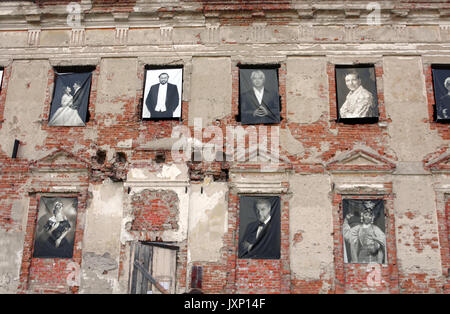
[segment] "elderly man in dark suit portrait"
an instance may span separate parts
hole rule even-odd
[[[280,232],[279,209],[279,200],[272,207],[271,200],[264,198],[257,198],[254,204],[257,220],[252,222],[248,223],[243,234],[240,238],[239,245],[239,258],[270,259],[278,259],[280,256]]]
[[[150,118],[172,118],[176,109],[179,104],[179,95],[178,90],[176,85],[168,83],[169,77],[168,73],[161,73],[159,76],[159,84],[152,85],[146,99],[146,106],[150,114]]]
[[[250,76],[251,84],[251,89],[247,91],[242,92],[240,96],[241,116],[242,124],[252,124],[275,123],[280,123],[279,100],[278,92],[269,89],[265,86],[266,80],[266,76],[263,71],[259,70],[252,71]],[[278,90],[278,85],[272,88]]]

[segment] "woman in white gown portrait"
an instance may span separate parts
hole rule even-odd
[[[50,126],[84,126],[85,124],[78,114],[78,108],[74,104],[74,96],[81,86],[77,83],[74,83],[73,87],[74,89],[74,95],[71,94],[72,89],[68,86],[67,86],[63,95],[61,99],[61,107],[56,110],[51,119],[49,123]]]

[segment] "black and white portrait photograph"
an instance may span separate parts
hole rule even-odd
[[[368,66],[366,67],[336,67],[336,83],[338,110],[339,119],[358,119],[377,118],[379,114],[378,111],[378,106],[376,82],[375,71],[374,67]]]
[[[183,79],[183,68],[172,68],[170,69],[152,69],[146,70],[146,76],[145,81],[143,106],[142,115],[142,119],[162,119],[181,118],[182,87]]]
[[[434,90],[435,100],[435,115],[437,121],[441,121],[450,120],[450,69],[440,68],[433,68],[432,70]]]
[[[280,259],[280,198],[277,196],[240,196],[240,203],[239,226],[239,246],[238,257],[244,259]]]
[[[38,218],[36,227],[34,244],[33,257],[40,258],[72,258],[75,234],[75,230],[77,213],[78,201],[76,197],[41,197],[39,204]]]
[[[343,199],[343,218],[344,260],[345,263],[359,263],[363,264],[368,263],[386,264],[387,260],[387,250],[386,245],[384,204],[383,200],[367,200]]]
[[[85,126],[89,102],[92,73],[56,73],[55,86],[50,112],[49,121],[49,126]]]
[[[280,122],[280,102],[278,84],[278,69],[246,69],[240,68],[240,95],[239,100],[241,120],[241,124],[272,124]]]

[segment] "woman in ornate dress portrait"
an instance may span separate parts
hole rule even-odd
[[[71,257],[73,248],[66,238],[66,236],[72,227],[68,219],[63,212],[63,203],[59,201],[56,201],[53,208],[52,215],[47,221],[38,233],[34,250],[34,257]]]

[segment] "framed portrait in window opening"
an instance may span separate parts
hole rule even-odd
[[[77,197],[46,197],[42,196],[39,203],[38,216],[35,233],[33,257],[38,258],[73,258],[73,252],[78,203]]]
[[[344,263],[352,263],[365,264],[369,263],[386,264],[387,260],[386,235],[384,205],[384,201],[380,199],[343,199],[343,223],[342,227],[343,235]]]
[[[379,117],[377,93],[375,70],[373,66],[336,66],[336,93],[338,117],[338,122],[359,123],[370,123],[377,122]]]
[[[432,67],[433,84],[434,96],[435,100],[434,113],[435,121],[440,122],[450,122],[450,65],[445,66],[445,65],[440,66],[436,65]]]
[[[183,68],[168,68],[152,69],[146,69],[143,104],[142,119],[181,119],[182,110],[181,106],[182,100]]]
[[[88,116],[88,110],[90,93],[92,76],[92,72],[61,72],[55,71],[55,84],[52,102],[51,105],[48,126],[85,126]]]
[[[280,254],[281,233],[280,224],[280,196],[240,196],[240,203],[239,228],[239,244],[238,257],[244,259],[280,259]]]
[[[239,96],[240,118],[242,124],[273,124],[280,123],[280,103],[278,79],[278,68],[245,68],[241,67],[239,71]]]

